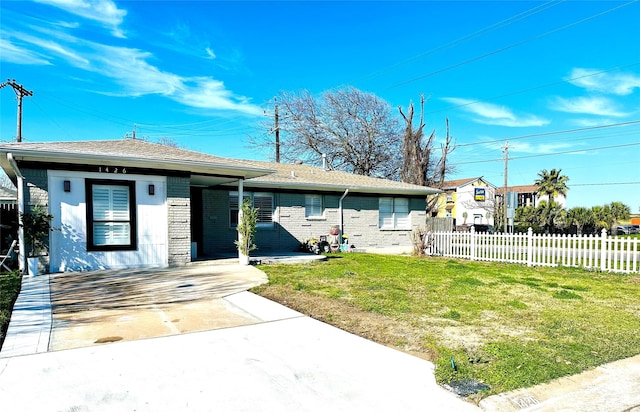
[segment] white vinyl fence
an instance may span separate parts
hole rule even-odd
[[[482,261],[493,261],[525,264],[529,266],[570,266],[626,273],[636,273],[640,271],[640,240],[636,238],[611,236],[603,229],[600,236],[588,235],[558,235],[534,234],[530,227],[527,233],[503,234],[475,233],[473,226],[470,232],[433,232],[429,234],[426,251],[427,255],[459,258]]]

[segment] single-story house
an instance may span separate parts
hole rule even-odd
[[[272,253],[297,250],[305,240],[327,234],[331,226],[339,226],[352,244],[364,249],[411,249],[411,230],[425,223],[426,196],[438,193],[436,189],[358,175],[299,164],[285,164],[229,159],[133,139],[118,140],[36,143],[9,143],[0,145],[0,165],[18,188],[18,208],[28,212],[36,205],[45,205],[53,218],[46,263],[50,272],[137,267],[160,267],[184,265],[197,258],[213,257],[235,253],[239,199],[249,199],[259,211],[256,241],[260,253]],[[25,244],[21,234],[20,244]]]
[[[437,217],[453,217],[455,226],[478,224],[493,226],[494,222],[495,205],[496,207],[495,197],[496,187],[492,184],[482,177],[474,177],[445,181],[443,184],[443,192],[439,195],[437,208],[438,210]]]

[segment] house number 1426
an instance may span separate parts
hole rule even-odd
[[[105,167],[99,166],[98,168],[98,172],[101,173],[111,173],[116,174],[120,173],[125,174],[127,173],[126,168],[110,167]]]

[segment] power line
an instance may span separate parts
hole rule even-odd
[[[612,12],[635,3],[640,0],[633,0],[629,2],[579,20],[520,41],[492,51],[440,69],[414,78],[409,80],[392,85],[390,88],[394,88],[404,85],[450,70],[491,56],[525,44],[549,35],[580,24],[593,19]]]
[[[423,59],[439,51],[449,49],[493,31],[499,30],[512,24],[544,11],[548,9],[564,2],[565,0],[556,1],[552,0],[540,5],[536,6],[523,12],[517,14],[500,21],[487,26],[456,39],[450,41],[402,61],[380,70],[362,78],[361,80],[368,80]]]
[[[550,156],[566,154],[578,153],[599,150],[609,149],[634,146],[640,145],[640,142],[635,142],[635,143],[607,146],[593,148],[581,149],[551,153],[540,154],[532,155],[528,155],[515,157],[511,157],[510,160],[517,160],[521,159],[530,158]],[[464,162],[455,163],[455,166],[460,165],[482,163],[496,162],[504,159],[491,159],[489,160],[483,160]]]
[[[553,86],[565,83],[570,83],[573,81],[595,76],[613,71],[635,66],[640,64],[639,62],[629,64],[615,67],[571,78],[523,89],[516,91],[490,97],[484,99],[480,99],[439,109],[426,112],[430,114],[468,106],[478,103],[491,101],[523,93]]]
[[[461,144],[456,145],[456,147],[462,147],[493,143],[532,138],[537,137],[551,136],[561,134],[575,133],[579,132],[602,129],[614,127],[621,127],[640,123],[640,120],[631,120],[633,121],[615,123],[611,124],[592,126],[582,128],[568,129],[564,130],[533,134],[526,135],[515,137],[511,137],[503,139],[499,139],[488,141],[467,143]]]
[[[571,184],[571,187],[582,186],[599,186],[620,185],[629,185],[640,184],[640,180],[636,182],[617,182],[599,183],[595,183],[575,184]]]
[[[57,98],[45,92],[39,92],[46,98],[48,98],[59,104],[69,107],[79,112],[88,114],[101,119],[111,122],[115,124],[123,125],[129,127],[134,121],[132,120],[110,115],[108,114],[82,108],[79,106],[65,101]]]

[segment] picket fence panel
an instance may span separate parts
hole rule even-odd
[[[476,233],[472,227],[471,232],[430,232],[425,252],[429,255],[484,261],[493,261],[525,264],[529,266],[567,266],[623,273],[636,273],[640,271],[640,239],[628,237],[609,236],[604,228],[600,235],[534,234],[531,228],[527,233],[505,234]]]

